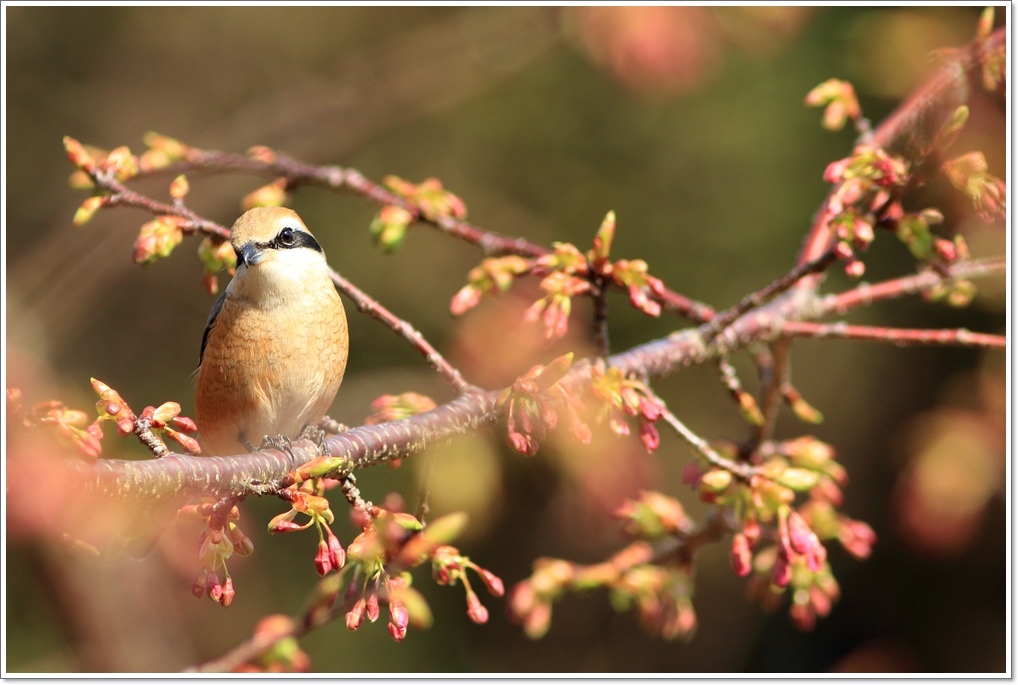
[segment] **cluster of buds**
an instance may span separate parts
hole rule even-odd
[[[531,273],[542,278],[540,286],[544,294],[524,312],[525,323],[542,322],[548,341],[564,337],[567,332],[573,297],[593,292],[595,283],[606,285],[614,284],[627,290],[632,306],[651,316],[659,316],[661,309],[659,299],[665,295],[664,283],[648,273],[647,263],[642,260],[619,260],[611,263],[609,257],[616,226],[615,212],[608,212],[595,236],[592,249],[584,253],[571,243],[553,243],[554,251],[533,260],[515,256],[486,259],[469,273],[468,282],[452,299],[450,309],[456,316],[477,305],[484,296],[499,294],[507,289],[518,276]]]
[[[281,206],[287,202],[287,193],[289,186],[289,180],[285,177],[279,177],[247,194],[241,199],[241,206],[244,211],[258,207],[276,207]]]
[[[1007,52],[1006,47],[1006,41],[1000,41],[995,49],[987,49],[983,46],[981,50],[983,87],[988,91],[995,92],[1000,83],[1006,82]],[[994,6],[984,9],[977,26],[976,40],[984,44],[989,37],[993,27],[995,15]]]
[[[388,175],[383,181],[388,188],[411,204],[411,209],[398,205],[385,205],[376,215],[369,226],[376,243],[383,252],[394,252],[402,243],[410,227],[419,217],[434,222],[446,217],[463,220],[467,213],[465,204],[459,197],[444,188],[438,179],[428,178],[418,185],[393,175]]]
[[[176,162],[193,159],[200,154],[199,150],[186,145],[175,139],[155,132],[149,132],[144,135],[143,140],[147,148],[140,156],[138,162],[139,170],[143,172],[156,171],[167,167]]]
[[[907,246],[913,256],[940,271],[945,267],[970,257],[968,246],[963,236],[957,234],[952,241],[935,236],[930,227],[943,222],[943,216],[937,209],[929,208],[918,212],[904,213],[899,204],[893,203],[885,214],[885,224],[892,227],[900,241]],[[930,301],[946,301],[950,306],[963,307],[970,303],[976,292],[974,284],[968,279],[942,279],[932,288],[924,292],[924,297]]]
[[[861,144],[855,148],[851,156],[829,164],[824,173],[824,181],[838,186],[828,200],[829,223],[838,240],[847,273],[854,277],[861,276],[865,268],[855,255],[855,251],[865,251],[874,239],[874,227],[881,221],[892,202],[894,191],[904,186],[908,177],[908,165],[903,159],[889,155],[883,149]]]
[[[453,297],[450,304],[450,311],[456,317],[477,306],[483,297],[501,294],[509,288],[517,277],[530,272],[533,268],[532,261],[512,254],[503,257],[487,258],[469,272],[468,281]]]
[[[825,107],[822,122],[824,128],[833,131],[841,130],[847,121],[859,122],[862,116],[861,109],[854,89],[850,82],[832,78],[813,88],[807,95],[804,102],[809,107]]]
[[[654,452],[660,444],[660,435],[655,423],[665,411],[663,403],[654,395],[642,380],[626,377],[618,367],[606,366],[602,360],[598,360],[593,366],[591,387],[594,395],[600,402],[600,414],[608,419],[609,426],[613,433],[621,437],[630,433],[627,417],[639,417],[639,436],[648,452]]]
[[[815,626],[816,618],[828,615],[834,603],[840,596],[840,588],[826,561],[816,570],[811,570],[803,557],[797,557],[787,568],[788,582],[782,586],[773,583],[774,571],[781,553],[778,545],[772,545],[760,551],[754,559],[754,576],[750,579],[749,588],[750,594],[760,601],[768,609],[777,608],[786,592],[792,597],[788,613],[800,630],[810,630]]]
[[[591,287],[588,281],[561,271],[555,271],[541,279],[540,287],[545,294],[524,311],[523,323],[532,324],[540,321],[543,325],[547,342],[564,337],[568,331],[568,322],[571,311],[573,297],[590,292]]]
[[[697,489],[702,499],[728,508],[740,523],[733,535],[730,550],[731,565],[738,576],[754,575],[750,582],[751,591],[769,606],[776,605],[787,590],[792,598],[790,613],[797,625],[805,629],[812,628],[816,618],[827,614],[839,593],[828,562],[825,541],[838,541],[853,557],[866,558],[877,538],[868,524],[850,519],[836,510],[844,502],[841,488],[847,481],[847,474],[829,445],[809,435],[795,439],[767,445],[767,456],[747,478],[741,478],[722,468],[687,467],[683,478]],[[734,459],[736,449],[734,445],[716,445],[717,451]],[[795,501],[799,493],[809,498],[796,508]]]
[[[197,432],[197,428],[193,420],[180,414],[181,408],[177,402],[165,402],[158,407],[146,406],[139,416],[135,413],[117,391],[101,381],[91,378],[91,385],[99,398],[96,404],[98,416],[96,423],[108,421],[113,422],[119,435],[124,436],[134,433],[159,457],[168,451],[160,436],[164,435],[178,443],[189,454],[200,454],[201,448],[197,441],[188,434]]]
[[[626,500],[614,511],[614,516],[623,522],[623,532],[631,539],[654,541],[669,536],[689,533],[693,527],[693,523],[678,500],[656,491],[640,491],[636,500]]]
[[[236,522],[239,518],[239,509],[234,505],[229,507],[206,504],[184,506],[178,510],[178,519],[184,521],[199,521],[202,525],[198,546],[198,558],[200,569],[192,584],[192,592],[197,599],[206,596],[225,608],[231,604],[236,594],[225,562],[235,554],[241,557],[249,556],[253,551],[253,543]]]
[[[941,170],[952,184],[972,201],[979,216],[988,223],[998,217],[1002,218],[1006,217],[1006,201],[1007,189],[1004,181],[989,173],[987,162],[983,153],[975,151],[942,163]]]
[[[538,639],[546,634],[551,624],[553,602],[567,591],[573,588],[578,570],[577,566],[565,560],[550,558],[539,558],[534,562],[531,576],[515,585],[509,594],[508,605],[510,618],[521,625],[526,635],[532,639]]]
[[[84,411],[67,408],[64,404],[58,401],[45,401],[35,404],[27,413],[22,406],[22,394],[19,388],[6,388],[6,409],[8,426],[19,426],[30,429],[45,427],[53,428],[61,439],[76,447],[86,458],[93,460],[98,459],[101,451],[101,441],[103,434],[100,424],[101,419],[88,423],[88,416]]]
[[[403,419],[432,410],[437,406],[434,400],[427,396],[413,392],[407,392],[397,395],[383,395],[374,400],[371,405],[373,413],[365,420],[365,424],[372,425]]]
[[[342,569],[346,562],[346,552],[339,540],[330,527],[334,522],[335,518],[328,499],[321,494],[325,486],[321,477],[313,476],[305,478],[309,466],[313,469],[320,466],[325,473],[332,470],[340,460],[332,457],[318,458],[304,467],[305,473],[290,474],[289,480],[298,480],[293,484],[278,491],[278,497],[292,506],[289,510],[272,518],[268,525],[268,532],[273,533],[285,533],[305,530],[314,526],[318,533],[319,539],[314,558],[314,566],[317,573],[323,576],[334,570]],[[309,519],[303,524],[294,521],[298,514],[306,515]]]
[[[197,252],[199,259],[203,265],[202,283],[207,293],[214,296],[218,291],[218,273],[225,269],[231,276],[235,273],[236,265],[236,254],[230,242],[222,239],[207,237],[200,242]]]
[[[536,259],[534,274],[543,275],[541,286],[546,295],[534,303],[524,314],[525,322],[532,323],[540,319],[545,326],[546,336],[549,340],[562,337],[567,331],[572,297],[592,291],[591,283],[613,284],[626,289],[633,307],[651,316],[660,316],[661,307],[657,299],[665,294],[663,282],[648,273],[647,263],[643,260],[625,260],[610,261],[610,252],[616,228],[616,216],[609,210],[595,236],[592,249],[583,254],[571,243],[554,243],[554,253]]]
[[[659,492],[644,491],[634,500],[627,500],[614,513],[623,523],[623,531],[633,542],[603,562],[586,566],[550,557],[535,561],[531,576],[514,587],[509,598],[510,616],[523,627],[525,634],[534,639],[542,637],[550,627],[553,603],[567,592],[603,587],[609,591],[613,606],[622,611],[635,606],[641,623],[646,630],[668,639],[691,637],[697,623],[692,605],[692,567],[687,563],[672,558],[655,563],[652,543],[666,537],[687,535],[693,530],[693,524],[678,501]]]
[[[472,570],[479,576],[490,594],[499,598],[505,594],[503,581],[490,571],[481,567],[462,554],[454,547],[447,545],[440,545],[431,552],[430,557],[433,578],[439,585],[454,585],[461,581],[466,595],[467,613],[471,620],[479,625],[488,621],[488,610],[480,601],[469,581],[467,571]]]
[[[670,640],[677,639],[690,640],[695,632],[697,624],[696,615],[692,604],[693,582],[693,570],[691,564],[644,564],[625,570],[610,587],[613,605],[624,609],[635,603],[641,625],[649,632]]]
[[[538,639],[547,633],[551,623],[553,603],[568,591],[584,591],[599,587],[609,590],[613,606],[622,611],[635,607],[642,625],[648,631],[668,639],[691,637],[696,627],[696,619],[692,604],[692,566],[672,560],[662,563],[653,563],[653,550],[649,542],[639,541],[628,546],[604,562],[587,566],[553,558],[541,558],[535,561],[531,576],[514,586],[509,596],[509,611],[511,619],[522,625],[525,634],[532,639]]]
[[[353,509],[350,516],[363,531],[348,545],[348,565],[336,577],[336,582],[320,595],[319,609],[324,611],[334,603],[345,583],[346,626],[351,630],[357,630],[365,621],[374,622],[380,617],[380,602],[387,602],[389,615],[388,630],[393,640],[402,641],[410,624],[423,628],[431,624],[431,614],[424,597],[410,586],[412,578],[408,569],[430,562],[433,577],[439,584],[454,585],[461,581],[466,591],[468,616],[477,623],[487,622],[488,610],[481,604],[467,577],[467,569],[477,573],[491,594],[501,597],[504,592],[502,581],[491,572],[480,567],[449,544],[466,526],[466,514],[458,513],[443,516],[424,526],[412,514],[375,507],[369,511]]]
[[[128,146],[121,146],[109,151],[92,146],[87,146],[66,135],[63,142],[68,159],[78,171],[71,176],[69,183],[73,188],[90,189],[94,187],[91,177],[95,174],[112,174],[117,181],[124,182],[136,176],[141,169],[140,159],[132,154]]]
[[[145,223],[141,228],[134,244],[133,260],[137,263],[143,265],[150,265],[159,259],[168,257],[178,245],[182,242],[184,233],[183,226],[184,220],[178,217],[167,215],[163,215]]]
[[[238,666],[235,671],[241,673],[271,673],[308,672],[311,666],[310,657],[301,648],[298,641],[294,635],[297,630],[296,622],[291,617],[280,614],[273,614],[263,618],[257,623],[253,632],[254,642],[268,646],[257,658]]]
[[[507,444],[516,451],[531,457],[536,453],[548,430],[557,426],[559,413],[565,410],[569,423],[570,434],[583,444],[589,444],[591,437],[590,427],[579,417],[584,405],[575,393],[569,392],[559,382],[569,370],[573,357],[572,352],[557,358],[547,365],[535,365],[501,393],[496,401],[495,408],[505,417],[507,429]]]

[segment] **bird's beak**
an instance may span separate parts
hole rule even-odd
[[[238,266],[255,266],[265,257],[265,252],[254,243],[247,243],[237,252],[238,262]]]

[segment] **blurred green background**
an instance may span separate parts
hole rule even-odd
[[[466,201],[470,220],[488,229],[546,244],[559,239],[586,247],[607,209],[619,215],[613,256],[644,259],[670,287],[719,308],[787,271],[826,189],[821,172],[852,149],[852,133],[826,133],[802,97],[830,76],[852,80],[867,116],[878,122],[922,79],[935,48],[962,45],[973,37],[980,8],[766,8],[6,7],[6,385],[22,388],[27,403],[55,397],[89,410],[91,375],[115,386],[136,409],[175,398],[193,415],[191,375],[212,298],[203,292],[192,238],[170,258],[143,270],[130,261],[135,233],[149,217],[136,210],[102,211],[86,228],[73,229],[70,218],[85,195],[68,187],[62,135],[107,149],[126,144],[138,153],[149,129],[200,147],[240,152],[261,143],[313,163],[355,167],[371,179],[436,177]],[[984,672],[1005,670],[1006,572],[1004,354],[952,349],[900,349],[866,343],[795,342],[794,382],[828,418],[814,433],[835,445],[851,476],[844,511],[873,525],[880,539],[868,562],[831,554],[844,597],[810,634],[797,631],[783,609],[770,616],[753,604],[727,564],[727,544],[704,550],[697,563],[698,632],[689,645],[645,635],[633,614],[615,614],[600,592],[561,601],[547,637],[532,642],[504,617],[505,600],[482,596],[493,617],[484,627],[468,621],[461,588],[439,588],[420,570],[414,583],[430,600],[437,625],[394,644],[381,622],[351,633],[338,621],[303,641],[316,672],[750,672],[847,670]],[[216,656],[246,637],[265,613],[297,613],[315,580],[313,534],[267,538],[263,525],[282,505],[261,500],[244,504],[243,527],[255,540],[255,556],[230,564],[238,596],[229,610],[190,597],[193,558],[124,562],[74,557],[10,524],[6,540],[6,655],[8,671],[175,670]],[[655,456],[620,440],[586,462],[546,451],[531,460],[506,452],[497,440],[466,440],[432,455],[434,511],[466,510],[473,516],[463,551],[513,585],[540,555],[594,563],[623,544],[610,511],[640,488],[661,488],[699,509],[677,475],[692,453],[668,436]],[[538,293],[531,283],[454,321],[447,306],[480,254],[425,227],[414,228],[396,255],[379,254],[366,227],[377,208],[351,196],[304,188],[290,201],[317,235],[335,268],[423,332],[476,382],[494,388],[554,354],[515,318]],[[331,416],[352,425],[363,421],[375,396],[412,390],[449,400],[449,392],[407,345],[375,322],[351,310],[351,362]],[[908,299],[852,315],[855,323],[1004,330],[1005,296],[1002,277],[981,282],[982,295],[965,311]],[[713,370],[696,369],[655,384],[677,414],[702,436],[742,438],[746,431]],[[978,256],[1004,253],[1004,230],[972,216],[961,195],[935,182],[914,201],[943,208],[946,234],[963,233]],[[189,205],[228,226],[240,212],[238,199],[269,179],[192,175]],[[1004,176],[1004,115],[998,101],[977,94],[959,150],[983,149],[995,174]],[[612,350],[622,350],[686,324],[635,314],[619,295],[610,300]],[[378,501],[395,489],[414,507],[420,468],[413,459],[399,470],[376,469],[359,477],[365,496]],[[914,263],[898,242],[883,234],[866,257],[868,281],[909,273]],[[141,447],[110,436],[103,447],[109,456],[140,455]],[[787,438],[810,431],[784,415],[778,432]],[[137,184],[164,199],[168,177]],[[735,360],[750,388],[756,386],[750,364]],[[834,273],[825,287],[833,292],[849,281]]]

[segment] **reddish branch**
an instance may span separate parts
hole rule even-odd
[[[783,331],[791,336],[825,339],[843,339],[889,343],[899,346],[933,345],[963,346],[1002,349],[1006,348],[1006,336],[976,333],[963,329],[943,330],[909,329],[854,325],[843,323],[823,323],[790,321],[783,324]]]
[[[848,291],[822,297],[820,315],[842,315],[851,310],[885,300],[894,299],[927,291],[937,284],[945,280],[945,275],[930,270],[919,273],[874,284],[864,283]],[[962,262],[951,266],[947,275],[951,277],[968,279],[1003,272],[1007,266],[1005,257],[998,257]]]

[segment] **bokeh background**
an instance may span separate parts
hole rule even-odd
[[[827,190],[821,176],[826,164],[849,153],[853,134],[826,132],[802,100],[811,87],[832,76],[852,80],[867,116],[879,122],[928,71],[933,49],[962,45],[973,37],[980,8],[764,8],[4,7],[6,18],[5,300],[7,385],[21,388],[27,403],[54,398],[90,410],[90,375],[114,385],[136,409],[175,398],[192,415],[192,375],[211,298],[202,291],[195,239],[186,240],[172,257],[144,270],[131,262],[133,238],[147,216],[135,210],[102,211],[86,228],[73,229],[70,218],[85,195],[69,188],[61,137],[140,151],[146,130],[168,134],[196,146],[240,152],[257,143],[277,148],[310,162],[355,167],[370,177],[438,178],[466,201],[471,221],[501,233],[587,245],[607,209],[620,219],[613,255],[648,260],[652,272],[678,291],[721,308],[785,272]],[[303,640],[315,670],[327,672],[547,672],[1004,671],[1006,664],[1005,354],[953,349],[900,349],[866,343],[799,341],[794,345],[794,381],[827,420],[812,432],[835,445],[851,476],[844,510],[874,526],[880,541],[868,562],[831,554],[844,597],[812,633],[799,632],[783,610],[768,615],[752,603],[728,566],[726,544],[703,550],[697,565],[698,632],[688,645],[646,635],[632,614],[615,614],[601,592],[558,603],[549,635],[531,642],[504,615],[505,600],[484,596],[493,618],[483,627],[468,621],[461,589],[438,587],[419,571],[415,583],[430,600],[437,625],[394,644],[381,622],[350,634],[340,621]],[[259,616],[298,612],[314,583],[314,534],[269,538],[263,531],[279,502],[246,502],[242,522],[256,544],[255,556],[230,564],[238,596],[229,610],[190,597],[192,531],[178,532],[144,562],[69,555],[53,534],[65,523],[46,474],[7,474],[6,661],[8,671],[172,671],[217,656],[249,635]],[[584,452],[550,448],[530,460],[510,453],[488,435],[432,453],[432,511],[466,510],[472,517],[462,550],[511,584],[526,576],[538,555],[597,562],[622,544],[613,508],[641,488],[663,489],[699,509],[677,475],[691,451],[667,435],[658,454],[647,456],[636,442],[611,441]],[[551,350],[518,317],[538,291],[526,284],[454,321],[447,306],[480,254],[425,227],[414,228],[396,255],[380,255],[367,229],[376,208],[357,198],[305,188],[291,198],[339,271],[419,328],[476,383],[495,388],[565,348],[583,349],[582,331]],[[374,396],[413,390],[447,401],[449,392],[411,349],[377,323],[351,311],[352,361],[331,415],[353,425],[365,419]],[[974,305],[961,311],[911,298],[852,315],[857,323],[1005,331],[1004,277],[982,280]],[[677,414],[702,436],[742,438],[746,431],[714,371],[697,368],[655,384]],[[963,233],[978,256],[1004,253],[1005,227],[974,218],[961,195],[935,182],[913,201],[943,208],[946,234]],[[977,93],[958,152],[981,149],[995,174],[1005,176],[1004,110],[1000,101]],[[239,212],[239,199],[268,179],[194,176],[188,203],[199,213],[229,225]],[[685,324],[639,316],[620,295],[610,301],[612,349],[622,350]],[[397,490],[413,508],[422,459],[361,475],[362,491],[376,501]],[[909,272],[913,261],[898,242],[882,235],[866,258],[870,281]],[[140,446],[112,436],[105,441],[106,456],[142,457]],[[809,431],[785,414],[778,432],[789,437]],[[164,198],[168,178],[139,183],[139,188]],[[837,273],[825,286],[833,291],[848,282]],[[144,506],[115,515],[125,523]],[[751,366],[737,359],[751,388]]]

